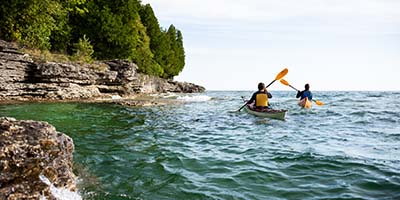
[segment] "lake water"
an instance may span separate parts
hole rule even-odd
[[[6,105],[0,105],[0,116],[8,116],[16,118],[48,121],[60,131],[72,137],[75,144],[75,172],[78,176],[79,192],[84,199],[346,199],[400,199],[400,92],[314,92],[314,98],[325,102],[324,106],[313,105],[311,110],[302,109],[296,104],[295,91],[271,91],[274,96],[270,101],[273,107],[288,110],[285,121],[257,117],[236,110],[243,104],[241,96],[251,97],[252,91],[232,92],[222,92],[210,91],[202,94],[192,94],[168,95],[163,98],[173,98],[186,103],[174,105],[129,108],[121,106],[104,104],[55,103],[45,103]]]

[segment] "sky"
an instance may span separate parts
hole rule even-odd
[[[186,61],[185,68],[174,80],[190,82],[204,86],[208,90],[256,90],[259,82],[270,83],[282,69],[288,68],[289,72],[284,78],[293,86],[299,89],[303,89],[305,83],[310,83],[310,89],[322,91],[327,90],[353,91],[400,90],[400,0],[142,0],[143,4],[150,3],[161,26],[166,29],[172,24],[183,33]],[[267,89],[272,90],[290,90],[290,88],[276,82]]]

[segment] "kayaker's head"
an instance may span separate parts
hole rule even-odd
[[[305,84],[305,90],[309,90],[310,87],[309,84]]]
[[[265,84],[261,82],[258,84],[258,88],[260,91],[264,89],[265,88]]]

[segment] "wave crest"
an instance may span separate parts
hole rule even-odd
[[[177,98],[178,100],[190,102],[202,102],[211,100],[212,98],[208,96],[204,95],[200,95],[196,96],[181,96]]]

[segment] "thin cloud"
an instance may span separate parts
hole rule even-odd
[[[228,21],[232,20],[249,21],[272,21],[284,18],[312,16],[327,17],[333,17],[354,16],[389,20],[400,21],[400,14],[398,11],[400,8],[400,1],[392,0],[301,0],[272,0],[236,0],[234,1],[228,0],[170,0],[166,1],[154,0],[143,0],[142,3],[150,3],[157,10],[157,14],[166,17],[179,17],[179,20],[199,20]]]
[[[142,3],[151,3],[157,15],[161,22],[166,22],[165,27],[171,23],[176,24],[183,29],[204,32],[204,29],[211,34],[222,35],[232,32],[248,34],[249,32],[256,33],[264,33],[273,32],[279,34],[287,32],[301,34],[317,33],[334,34],[395,34],[400,33],[400,1],[390,0],[291,0],[254,0],[250,1],[242,0],[170,0],[166,1],[154,0],[143,0]]]

